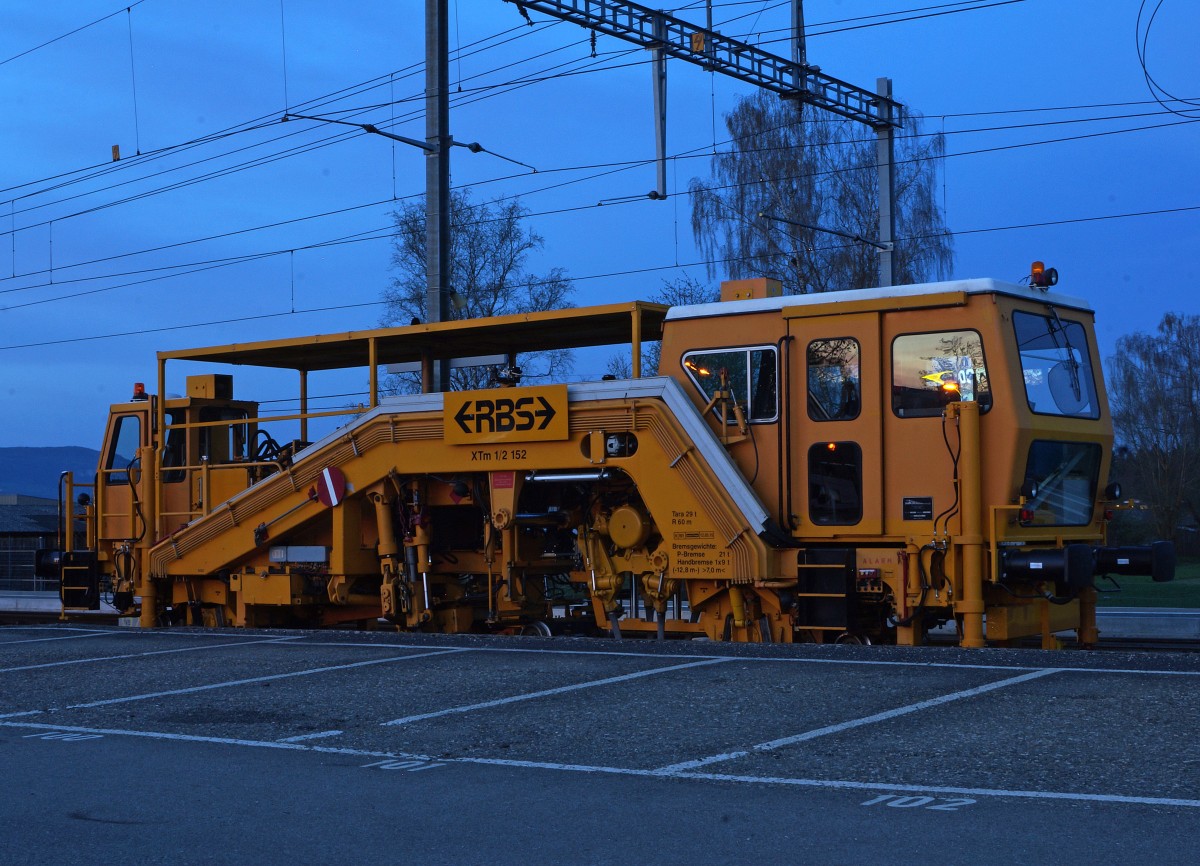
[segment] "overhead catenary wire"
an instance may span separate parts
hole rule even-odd
[[[77,27],[68,32],[55,37],[0,61],[0,67],[7,65],[7,64],[90,28],[144,3],[147,0],[133,0],[114,11],[83,25]]]
[[[238,166],[229,167],[221,171],[208,175],[202,176],[200,180],[206,180],[215,177],[223,176],[227,173],[232,171],[243,170],[247,168],[253,168],[274,161],[270,156],[260,157],[256,160],[251,160]],[[282,155],[296,155],[309,152],[314,149],[344,140],[345,139],[335,136],[330,137],[308,145],[298,146],[289,151],[284,151]],[[138,200],[147,193],[141,195],[120,200],[108,206],[114,206],[118,204],[123,204]],[[974,113],[962,114],[931,115],[935,117],[943,116],[946,117],[973,116],[988,113],[972,112]],[[34,228],[45,223],[37,223],[30,225],[22,226],[20,230],[25,230],[29,228]],[[168,185],[161,190],[164,191],[171,191],[180,187],[176,185]],[[1014,109],[1013,112],[1030,111],[1038,111],[1043,109]],[[181,166],[159,172],[158,174],[165,174],[172,170],[176,170],[185,166]],[[1004,127],[990,127],[981,129],[978,131],[990,131]],[[94,207],[80,211],[79,213],[90,213],[94,212]],[[1140,103],[1112,103],[1111,105],[1135,105]],[[238,150],[250,149],[259,145],[255,144]],[[200,160],[196,162],[187,165],[200,164],[207,160]],[[947,134],[959,134],[964,131],[952,131]],[[522,86],[526,83],[518,80],[517,85]],[[1076,122],[1089,122],[1090,119],[1084,119]],[[21,210],[16,213],[25,213],[27,210]],[[630,52],[618,52],[618,54],[626,54]],[[37,207],[44,207],[50,205],[40,205]],[[63,219],[65,216],[59,216],[58,219]],[[274,140],[277,140],[286,136],[281,136]],[[508,86],[508,84],[503,85],[494,85],[497,86]],[[1067,110],[1067,106],[1060,110]],[[236,154],[236,150],[231,152]],[[1056,111],[1061,109],[1052,109]],[[264,126],[270,124],[263,124]]]
[[[288,157],[310,152],[325,146],[369,133],[360,131],[335,134],[316,141],[296,145],[288,150],[256,157],[247,161],[196,177],[168,184],[162,187],[54,218],[60,220],[92,213],[104,209],[130,203],[150,196],[172,191],[201,182],[227,176],[233,173],[259,167]],[[182,166],[173,166],[149,175],[118,183],[96,190],[90,190],[50,202],[29,206],[15,212],[19,215],[142,181],[148,178],[167,174],[185,168],[197,166],[232,154],[250,150],[262,146],[264,142],[256,142],[215,157],[205,157]],[[512,84],[510,89],[517,89],[544,79],[532,81],[518,81]],[[277,136],[270,141],[277,141],[296,135],[304,135],[304,130]],[[22,231],[46,225],[44,221],[21,226]],[[252,128],[261,128],[273,125],[278,122],[278,117]],[[18,198],[30,198],[34,194],[25,194]],[[412,112],[409,117],[415,117],[420,112]],[[580,62],[578,58],[567,63]],[[478,100],[468,100],[466,104]]]
[[[311,148],[305,149],[296,149],[288,153],[292,156],[298,152],[308,152]],[[265,163],[252,161],[243,167],[255,167]],[[336,143],[336,140],[326,140],[313,146],[314,148],[322,145],[326,143]],[[127,203],[130,201],[140,200],[140,196],[122,200],[120,203]],[[171,186],[164,188],[168,191],[179,187]],[[29,228],[34,226],[23,226],[22,230]],[[213,176],[205,176],[202,179],[206,180]],[[225,171],[238,170],[236,167]],[[223,176],[220,172],[215,176]],[[82,212],[92,212],[91,209]],[[499,87],[504,85],[495,85]],[[420,64],[413,64],[415,66]],[[60,216],[59,219],[64,218]]]
[[[182,149],[189,149],[226,138],[240,133],[274,125],[278,121],[279,113],[272,112],[194,139],[150,151],[137,158],[124,159],[117,163],[104,162],[61,173],[38,180],[33,180],[0,189],[0,194],[12,193],[37,184],[63,180],[85,172],[94,172],[93,176],[101,176],[116,172],[124,172],[153,159],[158,159]],[[335,100],[347,98],[382,86],[381,82],[391,76],[399,75],[401,79],[421,74],[425,64],[421,61],[392,72],[309,99],[292,107],[298,110],[314,110],[323,108]],[[465,52],[463,56],[470,56],[532,35],[521,27],[514,27],[481,39],[464,47],[475,50]],[[21,198],[52,190],[58,186],[22,193]],[[523,31],[491,45],[485,43],[510,35],[515,31]],[[538,32],[548,29],[556,24],[547,24],[537,28]],[[413,95],[411,102],[423,99],[421,95]],[[522,60],[500,68],[506,68]]]
[[[122,284],[100,287],[47,298],[8,305],[0,309],[9,311],[95,295],[119,289],[203,271],[287,255],[296,251],[322,249],[367,240],[391,240],[393,228],[389,227],[375,228],[336,238],[290,248],[236,255],[179,265],[172,265],[146,269],[128,275],[155,273],[157,276]],[[42,287],[62,285],[51,282]],[[163,275],[160,271],[180,271]]]
[[[960,3],[942,4],[906,10],[805,24],[805,37],[810,38],[915,21],[1023,3],[1027,0],[977,0],[971,5]],[[752,31],[740,34],[734,38],[744,38],[771,33],[790,33],[790,28],[775,28],[764,31]],[[791,35],[768,40],[755,40],[756,45],[768,45],[791,40]],[[885,20],[875,20],[889,16],[904,16],[889,18]],[[848,25],[840,27],[832,26],[838,24]]]
[[[1103,108],[1135,107],[1158,104],[1156,100],[1142,100],[1110,103],[1099,103],[989,110],[972,112],[927,114],[927,119],[946,119],[1085,110]],[[947,136],[977,133],[1026,129],[1042,126],[1059,125],[1155,116],[1164,112],[1145,112],[1137,114],[1110,115],[998,126],[977,127],[934,133],[923,133],[921,138],[939,134]],[[634,167],[653,163],[653,156],[636,159],[540,168],[539,173],[544,175],[601,168]],[[367,204],[266,224],[260,228],[271,228],[281,225],[369,206]],[[672,159],[706,159],[710,157],[708,145],[670,155]],[[166,248],[254,230],[255,229],[232,231],[171,245],[132,252],[124,255],[134,255]],[[520,175],[505,175],[498,177],[474,182],[474,186],[511,179]],[[781,148],[739,148],[742,153],[767,152]],[[14,199],[9,199],[11,223],[15,217]],[[119,255],[78,263],[79,265],[109,260]],[[732,143],[737,139],[727,139],[714,143],[722,146]],[[850,139],[845,143],[863,143],[869,139]],[[21,227],[22,231],[38,226],[34,224]],[[0,232],[0,236],[13,233],[11,227],[8,232]],[[916,136],[900,135],[901,140]],[[262,126],[274,126],[276,120]],[[419,195],[415,193],[405,198]]]
[[[280,26],[281,60],[283,95],[283,111],[286,113],[290,107],[290,100],[288,90],[288,75],[286,29],[286,21],[284,0],[280,0]]]
[[[583,210],[591,205],[584,205],[572,210]],[[578,170],[578,168],[571,167],[562,169],[563,171]],[[1017,146],[1032,146],[1032,143],[1028,143],[1021,145],[1014,145]],[[63,266],[60,264],[57,269],[61,271]],[[965,155],[963,154],[951,154],[950,156]],[[645,163],[639,160],[636,164],[643,164]],[[560,210],[559,212],[569,212],[569,210]],[[976,151],[977,152],[987,152],[986,150]],[[1008,149],[1006,146],[1001,149]],[[989,229],[980,229],[984,231]],[[1062,140],[1070,140],[1068,139],[1059,139]],[[1045,142],[1049,144],[1053,142]],[[540,214],[532,214],[535,216]]]
[[[1196,118],[1200,117],[1200,100],[1182,98],[1174,95],[1161,86],[1149,69],[1147,58],[1151,30],[1155,20],[1165,1],[1158,0],[1153,10],[1146,18],[1144,32],[1141,25],[1146,11],[1147,0],[1141,1],[1135,26],[1135,45],[1138,61],[1149,92],[1156,102],[1166,110],[1183,117]],[[1169,102],[1192,106],[1190,110],[1181,110],[1167,103]]]
[[[380,200],[319,213],[307,215],[242,229],[236,229],[202,237],[194,238],[149,248],[111,255],[65,265],[61,264],[56,267],[58,272],[164,251],[291,225],[307,221],[346,214],[361,210],[375,208],[396,203],[397,198]],[[28,286],[0,289],[0,295],[42,287],[47,284],[36,286]],[[48,268],[22,273],[21,278],[48,273]],[[414,193],[398,200],[418,198],[421,194]],[[84,278],[97,279],[117,275],[109,274]],[[60,279],[58,283],[68,282]]]
[[[141,153],[140,142],[140,123],[138,113],[136,70],[132,24],[132,6],[126,8],[130,58],[130,71],[132,95],[135,138],[135,145],[137,154]]]
[[[0,346],[0,352],[87,342],[156,333],[162,333],[242,323],[296,315],[317,314],[385,306],[387,301],[381,298],[363,302],[354,302],[289,311],[257,314],[211,321],[157,326],[145,326],[127,331],[71,337]],[[1060,226],[1132,218],[1200,212],[1200,205],[1153,210],[1069,218],[1036,222],[948,231],[945,233],[953,236]],[[572,281],[577,282],[647,274],[658,272],[775,258],[787,254],[783,251],[752,256],[724,257],[700,260],[679,264],[656,265],[611,272],[571,276]],[[830,244],[815,248],[821,251],[843,248],[848,244]],[[342,243],[354,243],[369,240],[389,240],[387,236],[342,241]],[[224,267],[242,262],[224,262],[211,267]],[[918,235],[896,239],[901,242],[922,237]],[[197,268],[196,272],[212,268]]]
[[[516,31],[526,30],[526,28],[520,27],[514,27],[502,32],[482,39],[466,47],[470,48],[474,47],[493,39],[497,39],[501,37]],[[421,68],[423,68],[423,63],[416,63],[407,68],[409,74],[413,74]],[[497,44],[505,44],[513,39],[520,38],[527,34],[519,33],[518,35]],[[549,24],[544,24],[539,26],[539,29],[545,29],[560,23],[556,21]],[[381,76],[374,80],[377,87],[384,78],[387,78],[392,76]],[[471,55],[460,50],[457,54],[460,60],[464,56],[469,56]],[[940,6],[938,7],[919,7],[919,9],[932,9],[941,8]],[[960,6],[964,4],[941,4],[944,6]],[[698,3],[689,4],[690,7],[695,7],[701,5]],[[4,190],[4,192],[10,191],[14,188],[9,188],[8,190]],[[718,6],[725,5],[731,5],[729,4],[717,4]],[[857,19],[840,19],[843,20],[859,20]],[[859,16],[862,17],[876,17],[874,16]],[[920,11],[918,10],[905,10],[908,11]],[[475,50],[469,53],[476,53]],[[310,102],[310,109],[311,111],[311,100]],[[893,14],[891,13],[883,13],[886,14]],[[484,50],[483,48],[478,50]],[[258,119],[262,121],[262,118]],[[394,75],[394,73],[390,75]]]
[[[1055,143],[1123,132],[1130,132],[1158,128],[1158,125],[1124,130],[1108,131],[1046,141],[1007,145],[948,154],[938,158],[946,158],[973,155],[1049,143]],[[285,250],[272,250],[263,252],[251,253],[203,262],[159,267],[136,272],[140,273],[182,269],[200,265],[207,265],[219,262],[239,263],[281,255]],[[7,309],[17,309],[27,306],[34,306],[61,300],[69,300],[85,295],[109,290],[99,289],[87,292],[77,293],[21,304],[10,305]],[[860,170],[857,166],[846,167],[778,178],[784,180],[808,179],[827,175]],[[527,216],[545,216],[591,209],[595,204],[588,204],[579,206],[531,213]],[[633,163],[620,165],[616,168],[591,176],[586,179],[595,179],[629,169],[638,165],[645,164],[653,160],[645,160]],[[2,293],[44,288],[50,285],[76,281],[59,279],[58,281],[0,291]],[[746,184],[736,183],[703,187],[707,191],[713,192],[735,188]],[[579,179],[543,187],[533,192],[541,192],[581,182]],[[339,243],[335,240],[312,244],[296,249],[314,249]],[[381,233],[385,238],[390,230],[388,227],[367,230],[364,234],[372,234]],[[117,276],[126,276],[130,274],[111,274],[101,276],[87,277],[80,280],[88,280],[110,278]],[[897,160],[897,165],[921,161],[922,157],[906,160]],[[1162,125],[1168,126],[1191,122],[1184,120]],[[630,200],[640,200],[642,196],[631,196]],[[120,288],[126,286],[116,286],[110,288]]]
[[[466,47],[474,47],[493,39],[496,39],[502,36],[504,36],[516,30],[523,30],[526,28],[515,27],[495,35],[484,38]],[[418,73],[422,67],[423,69],[423,63],[415,63],[407,67],[405,71],[410,75]],[[526,34],[522,33],[491,46],[486,46],[482,49],[476,49],[479,50],[485,50],[486,48],[493,47],[513,41],[514,39],[521,38]],[[546,29],[561,23],[563,22],[554,21],[548,24],[539,25],[541,26],[537,29]],[[472,54],[477,53],[477,51],[466,53],[460,50],[457,54],[460,61],[463,56],[469,56]],[[373,80],[374,82],[374,86],[379,86],[383,78],[392,76],[380,76]],[[498,68],[506,68],[517,63],[526,62],[529,58],[524,59],[526,60],[517,61],[513,64],[507,64],[506,66]],[[544,52],[543,55],[535,55],[535,57],[544,55],[560,49],[553,49],[549,52]],[[308,105],[311,107],[307,110],[312,110],[313,101],[309,101]],[[112,170],[111,166],[106,166],[101,170]],[[410,98],[414,100],[422,98],[421,96],[415,96]],[[496,87],[503,87],[507,85],[500,84],[502,85],[493,85]],[[281,25],[282,23],[282,5],[281,7]],[[690,4],[693,6],[700,5],[698,4]],[[10,188],[9,190],[3,190],[5,191],[9,191],[14,188]],[[264,118],[259,118],[258,120],[262,120]],[[631,50],[636,51],[636,49]]]
[[[317,140],[318,142],[297,145],[292,149],[273,155],[260,156],[231,168],[222,169],[190,179],[177,181],[154,190],[135,194],[132,196],[77,211],[67,215],[55,217],[59,221],[67,218],[92,214],[96,211],[131,203],[155,194],[170,192],[208,180],[219,178],[235,171],[261,167],[284,158],[305,153],[329,144],[335,143],[367,133],[347,132]],[[950,131],[946,134],[963,134],[977,132],[993,132],[1047,126],[1070,124],[1077,122],[1094,122],[1102,120],[1119,120],[1144,116],[1154,116],[1154,114],[1141,114],[1139,115],[1111,115],[1104,118],[1091,118],[1061,121],[1040,121],[1029,124],[983,127],[966,130]],[[1137,127],[1133,130],[1121,130],[1089,134],[1085,136],[1051,139],[1046,142],[1038,142],[1014,145],[1004,145],[994,149],[982,149],[963,152],[973,154],[993,150],[1001,150],[1023,146],[1030,146],[1066,142],[1066,140],[1077,140],[1119,132],[1147,130],[1148,127]],[[13,210],[11,217],[44,208],[50,205],[37,205],[36,207],[22,210]],[[19,230],[41,227],[49,223],[50,219],[45,221],[22,225]],[[632,166],[640,166],[653,160],[637,160],[626,163]],[[65,199],[61,199],[59,203],[76,198],[82,198],[95,193],[89,192]],[[573,168],[561,169],[540,170],[539,174],[549,174],[558,170],[577,170]],[[846,144],[862,143],[869,139],[848,139]],[[162,173],[156,173],[150,177],[168,173],[176,169],[164,169]],[[691,154],[677,155],[677,158],[695,158]],[[207,160],[190,163],[190,166],[197,166]],[[255,144],[239,150],[249,150],[259,145]],[[912,136],[899,136],[901,141]],[[4,236],[8,231],[0,231],[0,236]],[[1170,126],[1175,124],[1165,124],[1161,126]],[[510,176],[505,176],[505,181]]]

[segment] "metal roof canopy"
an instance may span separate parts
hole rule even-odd
[[[472,356],[611,345],[660,340],[668,306],[643,302],[628,303],[426,324],[171,351],[158,352],[159,368],[167,361],[192,361],[296,370],[302,372],[341,369]]]

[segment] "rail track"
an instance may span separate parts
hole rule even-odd
[[[1200,610],[1139,609],[1135,608],[1109,608],[1100,610],[1101,642],[1092,649],[1104,652],[1169,652],[1200,653]],[[122,617],[115,611],[73,611],[61,614],[56,593],[11,593],[0,598],[0,625],[47,624],[64,622],[79,625],[114,626]],[[957,638],[950,633],[944,635],[934,632],[929,635],[929,645],[957,646]],[[1037,638],[1012,641],[1010,646],[1035,648],[1041,645]],[[1063,649],[1078,648],[1078,643],[1072,637],[1061,640]],[[30,598],[13,598],[23,594]]]
[[[1102,636],[1100,642],[1094,649],[1102,651],[1137,652],[1145,651],[1154,652],[1175,652],[1196,653],[1200,652],[1200,639],[1192,638],[1128,638],[1120,637],[1106,638]]]
[[[41,624],[65,622],[76,624],[101,625],[117,625],[120,618],[120,614],[103,612],[83,614],[69,614],[64,617],[56,612],[50,612],[19,610],[0,610],[0,625],[18,625]]]

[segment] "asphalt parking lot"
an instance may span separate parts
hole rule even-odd
[[[738,646],[707,643],[425,636],[386,633],[165,630],[16,625],[0,629],[0,750],[5,768],[0,863],[89,863],[120,856],[150,863],[341,862],[373,858],[420,863],[765,863],[924,862],[978,864],[1083,859],[1098,863],[1200,863],[1200,745],[1200,660],[1195,655],[932,648]]]

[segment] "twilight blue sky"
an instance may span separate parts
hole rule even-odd
[[[284,111],[350,118],[423,138],[423,0],[370,0],[341,4],[303,0],[140,0],[128,10],[110,0],[4,0],[0,21],[0,413],[0,445],[97,445],[107,403],[128,398],[133,380],[154,381],[154,351],[375,327],[389,274],[388,216],[398,200],[423,194],[424,160],[417,150],[345,127],[279,120]],[[1134,46],[1140,0],[808,0],[809,60],[827,73],[865,87],[890,75],[898,99],[927,115],[927,127],[948,134],[942,196],[956,248],[955,276],[1019,280],[1036,257],[1059,269],[1061,290],[1095,305],[1102,351],[1109,355],[1122,333],[1153,329],[1166,310],[1194,312],[1200,227],[1199,126],[1152,101]],[[532,269],[562,266],[576,279],[578,305],[640,299],[683,272],[706,277],[690,233],[688,197],[598,206],[600,200],[644,194],[654,183],[649,55],[613,38],[599,37],[594,60],[585,30],[536,16],[532,28],[503,0],[450,0],[454,135],[538,168],[537,175],[487,154],[453,153],[453,182],[472,186],[476,197],[519,195],[547,244]],[[708,174],[707,154],[724,139],[721,116],[750,86],[671,60],[668,107],[671,193]],[[1155,80],[1177,98],[1200,97],[1195,34],[1200,31],[1200,7],[1185,0],[1164,0],[1150,33],[1147,61]],[[787,2],[714,0],[716,29],[786,55]],[[314,394],[341,394],[366,382],[314,381]],[[675,13],[702,23],[704,4],[679,0]],[[578,379],[603,373],[599,356],[578,359]]]

